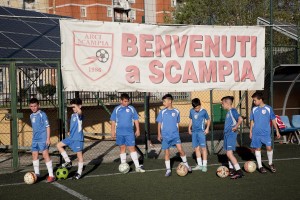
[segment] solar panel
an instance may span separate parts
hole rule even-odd
[[[0,7],[0,15],[5,15],[8,17],[0,17],[0,58],[60,58],[60,38],[59,19],[63,16],[58,16],[56,15],[24,10],[5,7]],[[20,16],[15,18],[11,18],[10,16]],[[52,17],[50,18],[45,18],[43,17]],[[31,18],[36,17],[38,18]]]

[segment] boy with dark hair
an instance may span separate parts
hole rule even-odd
[[[111,132],[112,138],[116,138],[116,143],[120,148],[120,157],[121,163],[126,163],[126,148],[127,146],[130,152],[130,155],[134,163],[136,172],[141,172],[141,173],[145,172],[143,166],[139,164],[138,156],[136,151],[135,144],[135,137],[140,137],[140,131],[137,111],[133,106],[129,105],[129,94],[123,93],[120,98],[121,100],[119,106],[115,107],[111,115]],[[134,134],[134,124],[136,127],[136,131]]]
[[[48,150],[50,143],[50,127],[48,119],[46,113],[44,112],[39,109],[40,107],[38,99],[34,98],[30,99],[30,108],[32,112],[30,116],[30,120],[32,125],[33,132],[32,143],[32,149],[31,147],[32,153],[34,171],[37,177],[40,177],[39,162],[38,155],[39,157],[39,151],[42,151],[42,154],[48,170],[49,175],[46,180],[47,182],[51,182],[55,181],[55,178],[53,174],[52,160],[50,158]]]
[[[72,167],[72,163],[66,152],[64,148],[65,146],[69,146],[72,150],[72,151],[77,153],[78,163],[78,169],[77,173],[73,176],[73,179],[77,180],[81,178],[83,169],[83,152],[82,154],[84,143],[84,138],[82,125],[82,121],[83,119],[81,107],[82,107],[82,100],[79,98],[75,98],[70,101],[71,106],[73,110],[73,114],[71,115],[70,124],[70,128],[69,137],[63,140],[57,144],[57,147],[63,158],[64,158],[65,162],[62,166],[63,167],[70,168]]]
[[[207,172],[207,158],[206,139],[206,135],[209,133],[210,119],[206,110],[201,107],[201,104],[200,99],[196,98],[195,97],[192,101],[192,106],[194,107],[190,110],[190,114],[189,117],[190,118],[188,130],[189,134],[192,135],[192,145],[195,150],[195,152],[197,160],[197,166],[192,169],[195,170],[202,170],[203,172]],[[200,149],[202,150],[203,164],[202,161],[201,154]],[[206,129],[205,127],[205,121],[207,121]]]
[[[162,150],[165,150],[165,159],[166,171],[167,169],[165,176],[167,177],[171,176],[170,155],[170,151],[169,149],[174,146],[176,146],[181,158],[183,163],[185,164],[188,169],[189,172],[193,171],[192,170],[187,161],[186,155],[182,147],[179,132],[180,113],[178,109],[172,107],[173,98],[171,94],[167,94],[163,96],[162,101],[163,99],[163,104],[165,107],[164,109],[160,111],[157,117],[156,122],[158,122],[158,139],[162,144]]]
[[[243,119],[242,118],[238,113],[236,109],[232,107],[232,105],[234,98],[233,96],[226,96],[221,99],[223,108],[228,111],[226,115],[225,123],[224,128],[224,149],[229,160],[228,163],[229,163],[230,173],[231,179],[243,178],[243,173],[238,162],[233,153],[236,149],[236,144],[237,134],[238,134],[237,130]]]
[[[256,92],[252,95],[253,103],[256,105],[252,109],[250,116],[250,139],[252,139],[251,143],[251,147],[255,149],[255,154],[260,174],[261,173],[267,173],[266,169],[262,166],[261,155],[261,147],[263,143],[266,147],[267,151],[267,155],[271,172],[275,173],[276,169],[272,161],[273,159],[272,139],[271,136],[271,128],[269,125],[271,119],[272,123],[276,130],[276,136],[279,140],[280,134],[276,122],[276,117],[274,113],[272,108],[268,105],[264,104],[263,98],[263,94],[260,92]]]

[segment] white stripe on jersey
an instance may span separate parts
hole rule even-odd
[[[234,126],[237,124],[237,123],[235,119],[232,114],[231,109],[229,112],[232,119],[233,124],[231,125]]]

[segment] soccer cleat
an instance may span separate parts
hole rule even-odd
[[[207,172],[208,168],[207,170],[207,166],[203,166],[202,168],[202,172]]]
[[[262,168],[259,168],[259,172],[263,174],[268,172],[266,170],[264,167],[260,167]]]
[[[77,180],[81,178],[81,174],[77,173],[72,177],[73,180]]]
[[[234,175],[229,178],[231,179],[235,179],[242,178],[244,175],[242,171],[241,170],[237,170],[239,171],[236,171]]]
[[[192,169],[189,165],[187,168],[188,168],[188,173],[192,173]]]
[[[136,172],[140,173],[144,173],[145,171],[144,167],[143,166],[142,164],[140,167],[136,168]]]
[[[274,164],[270,164],[272,165],[269,165],[271,172],[274,173],[276,172],[276,168],[275,168]]]
[[[70,161],[71,162],[66,162],[62,164],[62,168],[67,168],[68,169],[72,168],[72,162]]]
[[[195,167],[191,169],[193,170],[202,170],[203,168],[203,166],[198,165]]]
[[[55,181],[55,177],[48,176],[46,180],[47,183],[50,183]]]
[[[235,175],[235,170],[231,168],[229,170],[229,176],[231,176]]]
[[[167,177],[171,176],[171,170],[167,170],[165,174],[165,177]]]

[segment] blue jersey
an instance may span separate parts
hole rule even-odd
[[[31,114],[30,117],[31,122],[33,131],[33,136],[32,141],[35,142],[46,142],[47,138],[47,127],[51,126],[49,124],[49,122],[47,116],[43,111],[40,110],[36,112]]]
[[[161,110],[158,115],[156,121],[157,122],[161,124],[161,133],[163,138],[171,139],[174,138],[179,137],[178,124],[180,121],[180,114],[179,110],[175,109],[170,109],[164,108],[166,109]]]
[[[207,111],[204,109],[202,109],[198,112],[194,110],[196,109],[192,109],[191,108],[189,117],[192,121],[192,132],[204,132],[205,128],[205,120],[209,120],[209,117]]]
[[[232,129],[237,124],[239,116],[240,116],[236,109],[235,108],[231,108],[227,113],[226,116],[224,128],[224,132],[225,134],[228,133],[233,132]]]
[[[130,106],[124,106],[120,105],[116,107],[115,108],[112,113],[111,116],[110,120],[116,122],[116,134],[119,135],[130,135],[134,134],[134,121],[139,119],[137,112],[133,106],[129,105]]]
[[[252,128],[253,135],[257,135],[261,136],[270,135],[271,129],[270,124],[270,120],[274,120],[276,118],[272,108],[268,105],[266,105],[262,107],[256,106],[255,108],[254,106],[250,115],[250,120],[252,120],[254,121],[253,130]]]
[[[78,141],[84,141],[84,137],[83,133],[82,122],[83,116],[81,115],[76,114],[78,113],[74,113],[71,115],[70,124],[70,135],[69,139],[71,140]]]

